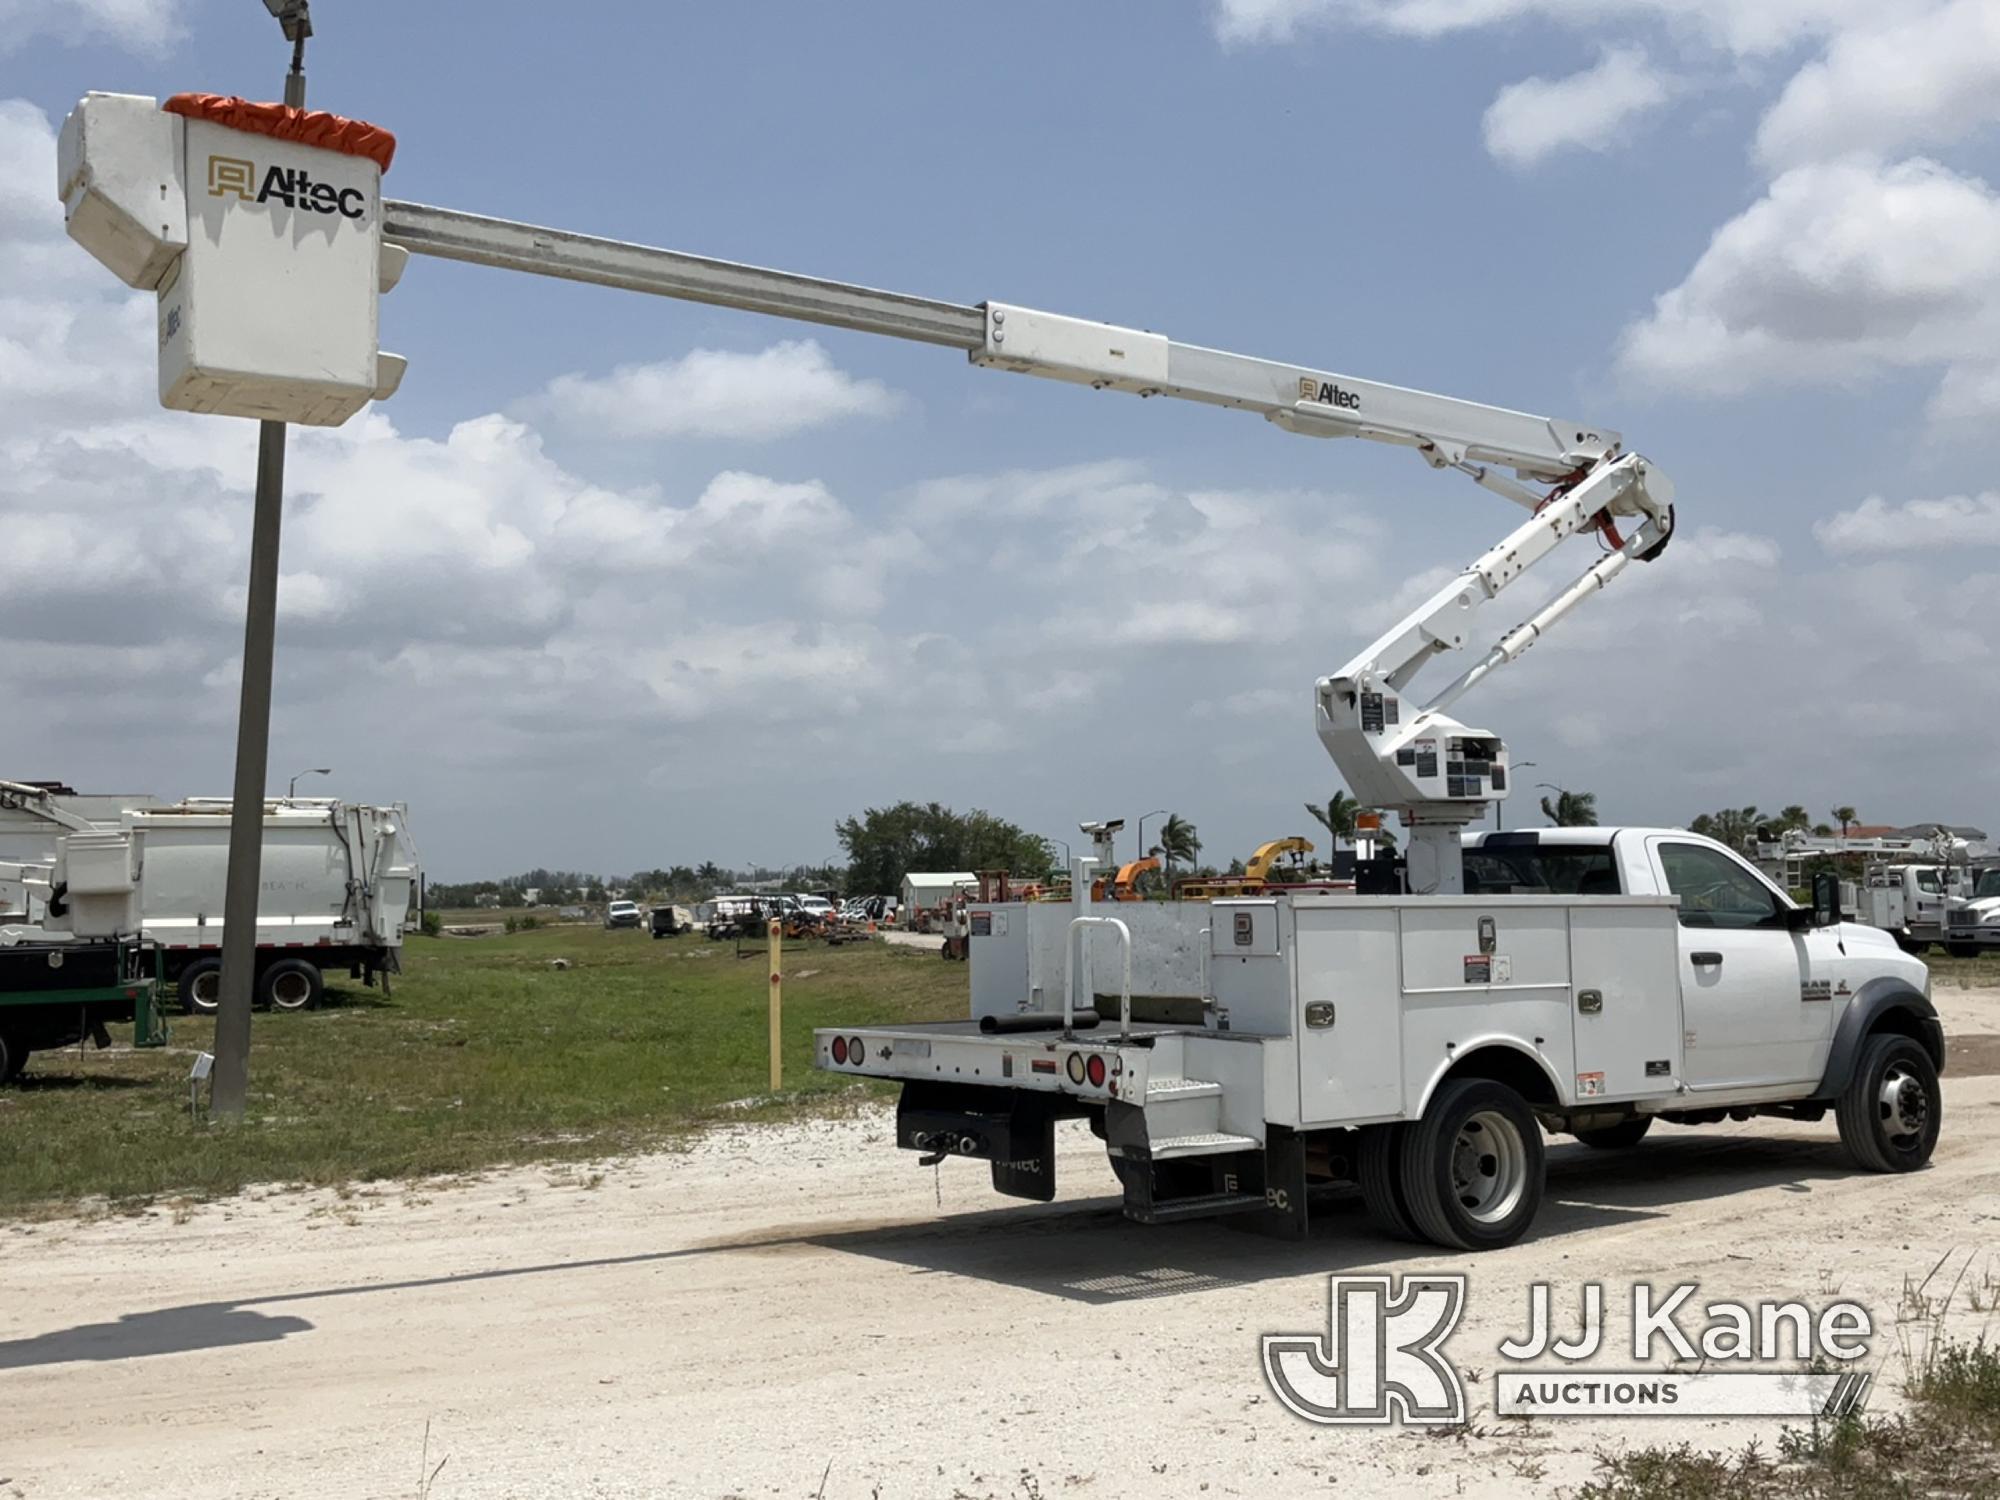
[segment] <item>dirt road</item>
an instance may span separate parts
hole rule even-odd
[[[1468,1263],[1375,1238],[1350,1200],[1327,1208],[1306,1244],[1274,1243],[1210,1224],[1146,1229],[1122,1221],[1100,1147],[1080,1126],[1061,1145],[1062,1198],[1050,1206],[1005,1206],[975,1163],[924,1171],[892,1146],[886,1116],[713,1134],[687,1151],[583,1171],[516,1170],[469,1184],[258,1194],[176,1213],[0,1227],[0,1496],[418,1496],[427,1424],[432,1496],[986,1496],[1534,1494],[1588,1475],[1596,1447],[1654,1440],[1730,1445],[1777,1423],[1569,1419],[1518,1424],[1482,1414],[1461,1434],[1311,1427],[1280,1410],[1259,1376],[1258,1335],[1325,1328],[1329,1271],[1471,1269],[1471,1305],[1448,1350],[1490,1410],[1497,1341],[1524,1331],[1527,1283],[1550,1278],[1567,1310],[1581,1280],[1701,1282],[1704,1296],[1850,1298],[1873,1310],[1877,1405],[1893,1404],[1913,1324],[1896,1324],[1905,1291],[1945,1259],[1928,1297],[1972,1261],[1953,1303],[1954,1328],[1976,1333],[1972,1288],[1990,1306],[2000,1185],[2000,990],[1939,994],[1963,1067],[1947,1078],[1945,1133],[1931,1171],[1894,1179],[1850,1172],[1829,1122],[1659,1130],[1634,1153],[1609,1155],[1553,1144],[1549,1201],[1534,1239]]]

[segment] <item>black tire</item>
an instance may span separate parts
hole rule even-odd
[[[30,1051],[14,1036],[0,1032],[0,1084],[10,1082],[19,1076],[25,1065]]]
[[[1628,1149],[1637,1146],[1647,1134],[1653,1122],[1651,1116],[1637,1116],[1610,1126],[1572,1131],[1578,1141],[1591,1148],[1603,1150]]]
[[[1408,1242],[1423,1239],[1412,1218],[1401,1181],[1400,1163],[1403,1140],[1410,1127],[1402,1122],[1362,1128],[1356,1154],[1356,1176],[1369,1217],[1383,1233]]]
[[[1944,945],[1947,953],[1950,957],[1961,959],[1973,959],[1979,956],[1980,949],[1976,944],[1949,942]]]
[[[259,974],[257,988],[258,1000],[275,1010],[296,1011],[318,1008],[324,997],[324,979],[318,967],[305,959],[287,958],[274,962]]]
[[[215,958],[203,958],[190,963],[181,972],[177,982],[177,989],[183,1011],[188,1014],[213,1014],[219,1008],[220,960]]]
[[[1416,1227],[1424,1237],[1448,1249],[1483,1250],[1500,1248],[1520,1240],[1538,1212],[1545,1185],[1545,1153],[1540,1127],[1520,1095],[1502,1083],[1482,1079],[1458,1079],[1441,1084],[1421,1119],[1408,1127],[1399,1151],[1404,1197]]]
[[[1852,1077],[1836,1103],[1836,1118],[1842,1145],[1858,1168],[1878,1172],[1908,1172],[1924,1166],[1932,1154],[1941,1127],[1942,1103],[1937,1073],[1928,1051],[1913,1039],[1890,1033],[1879,1033],[1866,1040]]]

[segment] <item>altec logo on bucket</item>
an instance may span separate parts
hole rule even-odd
[[[209,195],[219,197],[234,195],[244,201],[263,203],[274,201],[305,212],[335,214],[354,221],[365,217],[366,194],[356,187],[336,188],[326,183],[313,181],[305,169],[271,166],[258,184],[255,164],[246,159],[212,155],[208,159]]]

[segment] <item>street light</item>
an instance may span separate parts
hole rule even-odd
[[[1144,837],[1144,824],[1147,818],[1167,815],[1168,809],[1156,809],[1140,817],[1138,821],[1138,845],[1137,856],[1143,859],[1147,853],[1147,848]]]
[[[1496,798],[1494,804],[1495,826],[1496,831],[1504,831],[1504,798]],[[1512,763],[1512,768],[1515,773],[1539,764],[1531,761],[1521,761]]]
[[[1066,872],[1072,868],[1073,860],[1070,843],[1066,840],[1056,836],[1044,836],[1044,842],[1049,843],[1060,844],[1064,850],[1064,858],[1063,867]]]
[[[303,777],[311,775],[330,775],[333,768],[311,768],[300,772],[291,777],[288,786],[287,799],[290,800],[295,796],[296,782]]]

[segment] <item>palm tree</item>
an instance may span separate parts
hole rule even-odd
[[[1553,803],[1546,795],[1540,799],[1541,809],[1553,825],[1559,827],[1597,826],[1598,820],[1594,793],[1570,791],[1550,786],[1557,794]]]
[[[1794,804],[1785,807],[1779,816],[1779,824],[1782,829],[1806,829],[1811,823],[1810,815],[1803,806]]]
[[[1191,866],[1197,861],[1201,846],[1195,825],[1176,814],[1170,814],[1161,829],[1159,848],[1166,862],[1165,876],[1168,887],[1172,887],[1173,864],[1177,859]]]
[[[1841,806],[1830,810],[1830,816],[1840,824],[1840,834],[1841,838],[1846,838],[1849,827],[1858,822],[1858,812],[1851,806]]]
[[[1360,810],[1355,800],[1343,790],[1336,790],[1324,805],[1312,803],[1305,804],[1306,809],[1327,831],[1331,837],[1334,849],[1338,851],[1342,838],[1353,841],[1356,815]]]

